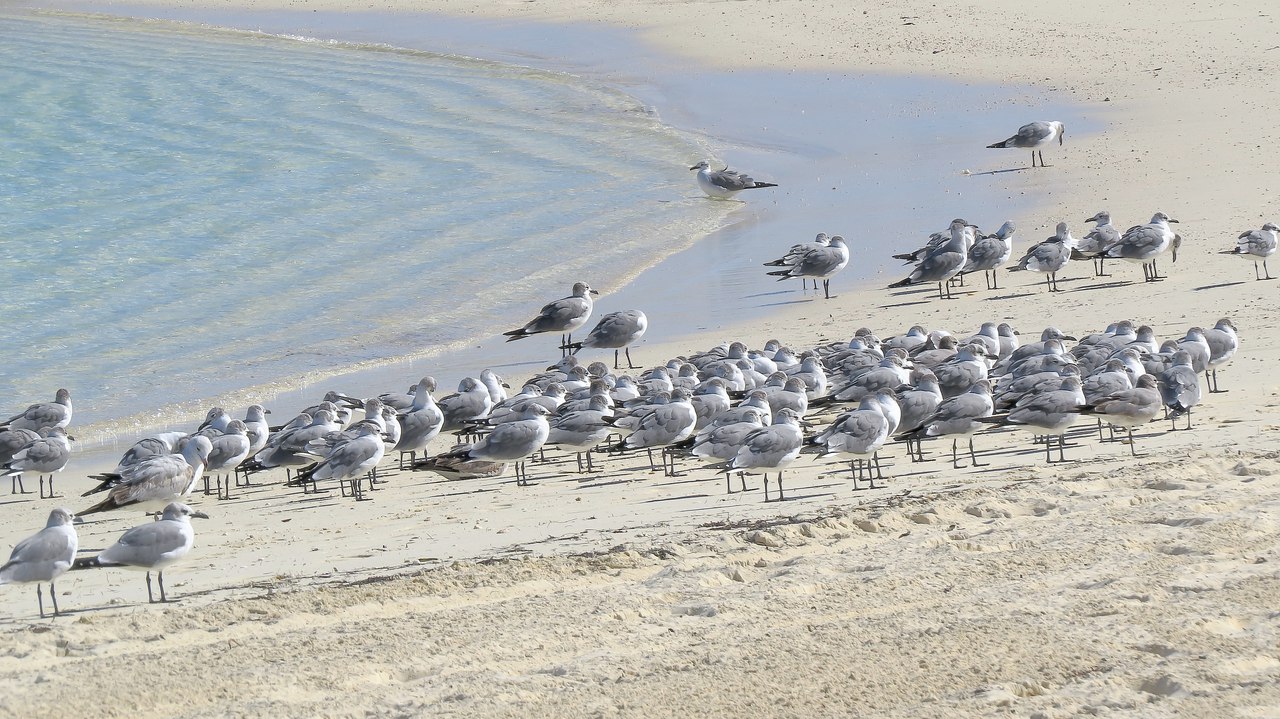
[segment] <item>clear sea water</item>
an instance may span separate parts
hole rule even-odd
[[[77,402],[77,424],[163,421],[166,407],[248,387],[461,345],[514,321],[582,277],[607,290],[722,224],[729,207],[692,195],[685,167],[705,153],[695,137],[665,126],[653,112],[622,92],[564,73],[370,44],[325,42],[134,20],[0,9],[0,407],[18,408],[68,386]]]

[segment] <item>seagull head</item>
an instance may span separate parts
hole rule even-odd
[[[690,167],[689,170],[693,171],[707,169],[711,166],[707,160],[702,160],[695,165]]]

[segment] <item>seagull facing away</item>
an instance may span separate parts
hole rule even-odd
[[[778,186],[773,183],[759,182],[747,175],[731,170],[726,167],[718,171],[712,170],[709,161],[703,160],[688,169],[697,171],[697,181],[701,189],[710,197],[720,199],[726,199],[732,197],[742,190]]]
[[[830,300],[829,287],[830,278],[844,268],[849,263],[849,251],[843,236],[837,235],[830,238],[828,245],[824,247],[815,243],[809,250],[801,255],[785,269],[768,272],[769,276],[778,276],[780,281],[797,277],[814,279],[816,288],[816,279],[822,279],[825,298]]]
[[[160,602],[167,602],[163,579],[163,569],[185,557],[194,545],[194,532],[190,522],[190,517],[209,518],[205,513],[194,510],[186,504],[175,502],[166,505],[159,520],[146,522],[127,531],[111,546],[94,557],[77,563],[77,567],[102,566],[119,566],[146,571],[149,603],[154,603],[151,580],[151,570],[157,570],[160,593]]]
[[[1235,249],[1221,251],[1220,254],[1239,256],[1244,259],[1253,261],[1255,268],[1255,276],[1257,280],[1272,280],[1266,265],[1267,258],[1274,254],[1277,249],[1277,242],[1280,237],[1280,227],[1268,221],[1260,230],[1251,230],[1240,233]],[[1265,276],[1260,276],[1258,272],[1258,264],[1261,260]]]
[[[1017,265],[1009,270],[1030,270],[1044,273],[1049,292],[1058,292],[1056,273],[1064,268],[1071,258],[1072,250],[1076,247],[1077,241],[1071,234],[1066,222],[1059,222],[1056,227],[1056,234],[1042,242],[1031,247]]]
[[[565,344],[562,348],[570,350],[574,355],[579,350],[585,348],[594,348],[615,349],[615,361],[614,368],[617,369],[619,364],[619,350],[624,348],[630,369],[637,369],[629,355],[629,345],[640,339],[646,331],[648,322],[645,314],[639,310],[625,310],[604,315],[583,341]]]
[[[949,280],[960,272],[966,263],[969,249],[972,244],[974,225],[968,224],[965,220],[957,218],[950,225],[951,239],[925,255],[908,277],[898,282],[890,284],[889,288],[895,288],[930,282],[938,282],[939,292],[939,299],[943,299],[944,285],[946,289],[946,298],[951,299]]]
[[[1050,144],[1056,140],[1061,146],[1065,130],[1064,123],[1057,121],[1037,121],[1021,126],[1016,134],[1003,141],[991,144],[987,148],[1023,148],[1032,150],[1032,168],[1036,166],[1036,156],[1039,152],[1040,167],[1047,167],[1043,158],[1042,151],[1038,149]]]
[[[578,282],[573,285],[570,296],[549,303],[543,306],[536,317],[520,328],[503,333],[509,342],[536,334],[547,332],[558,332],[562,333],[561,344],[567,344],[572,341],[572,332],[586,324],[593,310],[593,302],[590,296],[600,294],[584,282]]]
[[[40,616],[44,619],[43,599],[39,582],[48,582],[55,617],[59,615],[54,580],[72,567],[78,547],[78,536],[72,524],[78,519],[67,509],[59,508],[51,511],[44,529],[18,543],[14,548],[9,559],[0,569],[0,584],[36,582]]]

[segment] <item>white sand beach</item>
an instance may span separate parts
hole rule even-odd
[[[57,582],[64,618],[37,620],[31,586],[6,586],[0,594],[0,713],[11,716],[725,716],[1280,716],[1280,483],[1277,283],[1254,281],[1250,264],[1219,255],[1241,232],[1277,218],[1272,166],[1277,155],[1268,102],[1280,56],[1269,3],[1059,6],[980,0],[942,7],[931,3],[570,1],[475,4],[427,0],[368,4],[267,0],[237,4],[252,9],[432,12],[525,23],[583,21],[633,30],[657,52],[712,66],[912,74],[1030,86],[1096,111],[1106,127],[1045,149],[1051,168],[1001,172],[1026,165],[1025,150],[991,150],[986,165],[944,169],[1038,203],[1019,223],[1019,248],[1050,235],[1060,219],[1084,235],[1084,219],[1105,207],[1121,227],[1144,222],[1158,209],[1178,219],[1183,244],[1163,283],[1144,284],[1138,266],[1116,262],[1110,278],[1094,279],[1087,263],[1071,264],[1061,277],[1066,292],[1050,295],[1038,273],[1001,274],[1002,290],[988,291],[972,275],[956,301],[938,302],[932,284],[904,290],[834,284],[831,301],[809,292],[764,318],[676,344],[646,343],[631,353],[646,366],[735,338],[757,347],[774,336],[797,348],[846,339],[864,325],[884,338],[918,324],[969,334],[983,321],[1010,322],[1028,338],[1050,323],[1081,337],[1124,317],[1151,326],[1163,340],[1229,316],[1240,330],[1241,350],[1219,374],[1225,394],[1206,394],[1189,432],[1158,421],[1138,430],[1138,460],[1123,443],[1100,444],[1085,421],[1072,433],[1067,464],[1049,465],[1026,433],[990,430],[974,437],[985,468],[952,469],[943,440],[925,444],[937,461],[910,465],[900,445],[887,448],[884,488],[854,490],[845,464],[799,459],[787,472],[788,502],[765,504],[759,491],[725,495],[723,475],[687,464],[684,478],[651,473],[643,456],[605,459],[599,475],[576,475],[571,455],[530,466],[535,486],[517,487],[507,478],[453,482],[392,468],[371,503],[284,488],[280,471],[259,475],[230,502],[197,495],[196,550],[165,576],[173,604],[148,606],[141,574],[105,569],[71,572]],[[50,502],[2,503],[3,541],[12,544],[44,525]],[[82,552],[105,548],[141,514],[119,511],[79,527]],[[1034,117],[1017,107],[978,144],[1000,140]],[[798,228],[778,248],[812,237],[813,228]],[[59,477],[59,489],[68,495],[78,479]]]

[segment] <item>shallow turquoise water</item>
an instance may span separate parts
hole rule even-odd
[[[0,13],[0,405],[18,408],[68,386],[77,400],[78,423],[106,420],[234,389],[462,343],[517,320],[582,277],[606,289],[720,224],[727,209],[689,194],[685,166],[704,151],[628,96],[565,74],[375,45],[320,42],[59,13]]]

